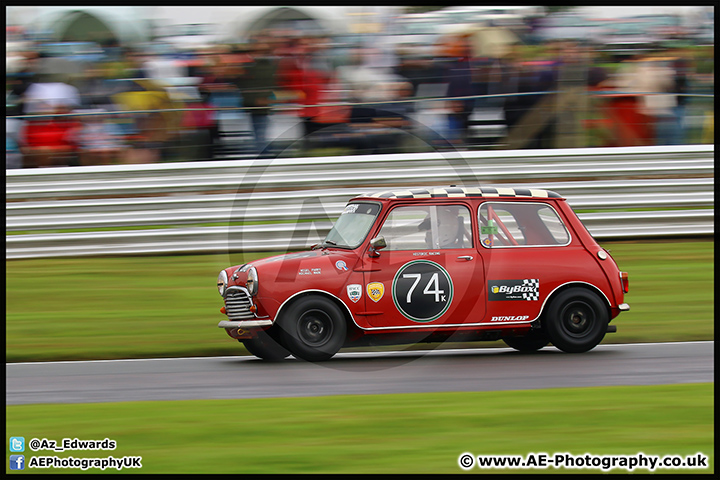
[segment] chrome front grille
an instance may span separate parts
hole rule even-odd
[[[249,309],[252,304],[250,297],[245,289],[241,287],[228,287],[225,297],[225,307],[228,318],[235,321],[242,320],[251,320],[257,318]]]

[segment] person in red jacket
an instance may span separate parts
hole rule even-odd
[[[47,167],[77,164],[77,135],[83,124],[76,117],[68,116],[44,116],[37,119],[29,118],[23,128],[22,137],[22,148],[24,155],[24,167]],[[59,107],[54,110],[53,114],[65,114],[70,113],[70,109],[66,107]]]
[[[295,92],[295,97],[304,107],[300,110],[299,115],[303,120],[304,132],[304,139],[327,125],[318,118],[322,112],[322,108],[317,106],[324,100],[323,95],[333,77],[333,72],[323,60],[322,52],[324,39],[320,37],[312,37],[308,36],[300,39],[292,55],[289,55],[280,62],[278,68],[278,84],[285,90]]]

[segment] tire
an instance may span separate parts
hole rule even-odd
[[[562,351],[569,353],[579,353],[591,350],[601,342],[605,335],[609,321],[609,315],[605,304],[597,294],[582,288],[572,288],[562,292],[551,301],[543,322],[543,326],[551,343]]]
[[[257,336],[251,339],[241,340],[246,349],[252,354],[264,360],[271,362],[280,361],[292,354],[286,349],[280,345],[265,331],[260,331]]]
[[[281,343],[295,356],[304,360],[315,362],[329,360],[344,344],[347,331],[347,327],[343,313],[337,305],[330,300],[319,296],[307,296],[298,300],[289,307],[279,320]]]
[[[544,333],[544,332],[533,330],[526,335],[521,337],[506,337],[502,339],[507,345],[521,352],[531,352],[536,351],[546,346],[550,341]]]

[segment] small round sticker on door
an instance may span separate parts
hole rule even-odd
[[[453,284],[450,276],[444,268],[435,262],[424,260],[416,260],[407,263],[398,270],[394,277],[392,287],[393,301],[401,314],[412,321],[424,323],[433,321],[439,318],[448,310],[453,298]]]

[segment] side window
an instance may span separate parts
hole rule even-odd
[[[427,206],[409,206],[397,207],[391,211],[379,233],[386,240],[387,246],[386,250],[416,250],[435,249],[472,248],[471,220],[470,213],[467,207],[459,205],[429,205]]]
[[[564,245],[570,242],[570,237],[567,229],[555,210],[548,206],[538,209],[538,216],[556,243]]]
[[[565,245],[570,242],[570,236],[566,227],[554,209],[549,205],[543,203],[521,202],[514,203],[486,202],[481,205],[478,213],[479,219],[481,244],[486,248],[532,246],[556,246]]]

